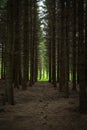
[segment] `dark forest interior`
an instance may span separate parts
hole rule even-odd
[[[87,130],[87,1],[85,0],[0,0],[0,123],[0,130],[62,130]],[[10,127],[11,122],[16,120],[17,117],[18,122],[14,125]],[[42,123],[40,117],[43,117],[47,122]],[[11,117],[8,122],[9,115]],[[31,115],[31,120],[30,118],[28,115]],[[65,123],[62,123],[64,119]],[[84,123],[81,125],[82,121]],[[27,121],[31,121],[30,123]],[[65,116],[67,119],[66,121]]]

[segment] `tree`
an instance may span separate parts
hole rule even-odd
[[[87,1],[85,2],[86,8],[85,9],[86,13],[85,18],[85,50],[86,48],[85,52],[86,51],[85,64],[85,77],[87,77],[86,75],[87,75]],[[87,78],[86,79],[86,86],[87,84]]]
[[[60,1],[61,11],[61,32],[60,37],[61,41],[60,46],[60,59],[61,57],[60,62],[60,69],[59,82],[59,90],[62,91],[65,85],[65,66],[64,57],[65,59],[64,50],[65,52],[64,47],[65,47],[64,44],[64,0],[62,1]]]
[[[73,88],[72,88],[75,92],[76,90],[76,0],[73,0],[73,6],[72,4],[73,12]]]
[[[79,70],[79,86],[80,92],[79,93],[80,107],[80,112],[84,113],[87,112],[87,99],[86,84],[86,80],[85,75],[86,77],[85,72],[85,57],[86,59],[85,54],[85,50],[84,35],[84,24],[83,20],[84,16],[83,9],[84,11],[84,7],[83,4],[84,6],[84,1],[80,1],[80,0],[78,2],[78,20],[79,34],[79,40],[78,49],[78,53],[79,57],[78,55]]]
[[[20,31],[20,7],[21,3],[20,5],[20,0],[15,0],[15,3],[14,4],[16,8],[14,10],[14,22],[13,20],[14,28],[13,32],[14,34],[13,33],[14,38],[13,36],[14,42],[14,66],[13,70],[14,74],[14,80],[13,78],[14,82],[14,86],[18,88],[19,88],[19,86],[21,83],[21,76],[22,78],[21,73],[21,46]]]
[[[0,44],[1,52],[0,50],[1,56],[1,79],[5,79],[5,46],[7,39],[7,7],[8,6],[4,5],[0,8]]]
[[[23,53],[23,89],[26,89],[28,80],[29,80],[29,1],[27,0],[25,1],[24,2],[24,29],[23,27],[24,31],[24,36],[23,49],[24,50]]]
[[[13,11],[14,5],[13,7],[14,3],[14,0],[8,0],[7,10],[8,12],[8,24],[7,22],[8,26],[8,40],[6,46],[5,50],[6,48],[6,60],[5,64],[6,68],[6,96],[8,103],[13,105],[14,103],[13,87]]]
[[[65,5],[66,3],[65,10],[65,42],[64,40],[65,44],[65,47],[64,45],[65,51],[65,62],[64,60],[65,64],[65,84],[64,88],[65,92],[65,97],[67,97],[68,99],[69,95],[69,82],[68,84],[69,80],[69,32],[68,34],[69,28],[69,8],[70,4],[69,0],[66,0]]]
[[[56,86],[56,38],[55,40],[56,36],[55,38],[56,34],[56,0],[54,0],[54,2],[53,0],[51,4],[52,4],[51,10],[52,12],[52,82],[54,85],[55,88]]]
[[[52,23],[51,16],[52,18],[51,14],[52,16],[51,7],[51,1],[48,0],[47,2],[48,14],[48,42],[47,40],[48,44],[48,53],[49,57],[48,55],[49,59],[49,82],[53,81],[52,80],[52,30],[51,25],[52,27]]]
[[[30,1],[30,26],[31,24],[30,29],[30,86],[32,86],[37,79],[37,71],[38,73],[37,67],[38,69],[37,62],[37,43],[38,39],[37,32],[37,0],[35,0],[35,2]]]

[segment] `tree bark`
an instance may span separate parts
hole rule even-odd
[[[13,7],[14,3],[14,0],[8,0],[8,6],[7,4],[8,14],[8,24],[7,22],[8,26],[8,29],[7,27],[8,31],[8,41],[6,45],[5,52],[6,50],[6,63],[5,61],[6,65],[5,63],[6,69],[6,97],[9,104],[14,105],[14,101],[13,86],[13,11],[14,5]]]

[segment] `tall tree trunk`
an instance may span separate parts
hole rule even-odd
[[[78,50],[79,58],[78,56],[79,60],[78,58],[79,62],[78,60],[79,64],[79,86],[80,90],[79,94],[80,108],[80,112],[84,113],[87,112],[87,96],[86,87],[85,72],[85,51],[84,36],[84,24],[83,20],[84,16],[83,9],[84,9],[83,4],[84,6],[84,1],[80,1],[80,0],[78,2],[78,15],[79,21],[78,19],[79,24],[78,22],[79,28],[79,39]]]
[[[27,0],[25,1],[24,2],[24,42],[23,47],[24,51],[23,56],[23,89],[26,89],[28,80],[29,80],[29,1]]]
[[[6,96],[8,97],[6,97],[9,104],[13,105],[14,103],[13,87],[12,85],[13,77],[13,12],[14,4],[14,0],[8,0],[8,8],[7,6],[8,12],[8,24],[7,22],[8,26],[8,41],[6,45],[5,52],[6,50],[6,66],[5,64],[6,68]]]
[[[76,0],[73,0],[73,7],[72,5],[73,11],[73,88],[72,88],[75,92],[76,90]]]
[[[68,99],[69,95],[69,82],[68,84],[69,80],[69,40],[67,39],[69,39],[68,35],[69,27],[69,2],[70,1],[66,0],[65,14],[65,88],[64,86],[65,93],[65,97],[67,97]],[[61,56],[61,58],[62,58],[62,57]]]
[[[60,59],[61,57],[60,62],[60,69],[59,82],[59,89],[61,92],[64,88],[65,84],[65,68],[64,57],[65,59],[64,50],[65,52],[64,48],[65,50],[64,45],[64,1],[60,1],[61,7],[61,35],[60,33],[61,37],[60,35],[61,40],[60,47]]]
[[[1,67],[1,79],[5,79],[5,45],[2,41],[2,54]]]
[[[52,80],[52,48],[51,35],[51,22],[49,18],[49,29],[48,33],[49,37],[48,35],[49,39],[48,37],[49,49],[49,82],[53,81]]]
[[[56,34],[55,31],[56,33],[56,0],[54,0],[52,4],[52,82],[54,85],[55,88],[56,86],[56,38],[55,40],[56,36],[55,38]]]
[[[87,1],[85,3],[86,4],[86,9],[85,9],[86,10],[86,15],[85,15],[85,49],[86,49],[85,51],[86,51],[86,56],[85,56],[85,77],[86,77],[86,87],[87,87]],[[87,88],[86,89],[87,89]]]
[[[18,88],[19,88],[19,86],[21,83],[21,76],[22,78],[21,73],[21,46],[20,31],[20,0],[15,0],[15,8],[16,6],[15,11],[15,24],[14,31],[15,29],[14,36],[15,34],[14,39],[14,86]]]
[[[33,12],[34,14],[33,10],[34,12],[34,6],[33,8],[34,4],[32,1],[32,0],[30,2],[30,26],[31,24],[30,29],[30,85],[31,87],[34,83],[34,38],[33,40],[34,36],[34,32],[33,34],[34,29],[33,25],[35,24],[34,21],[34,17]]]
[[[57,6],[56,9],[57,7],[56,14],[56,40],[57,46],[56,50],[57,56],[57,82],[59,82],[59,73],[60,73],[59,69],[60,67],[59,68],[60,64],[59,66],[60,62],[60,17],[59,19],[60,15],[60,10],[59,6],[60,4],[58,0],[57,2]]]
[[[38,66],[38,52],[37,51],[38,47],[37,49],[38,45],[38,32],[37,34],[38,28],[37,29],[38,25],[38,22],[37,24],[38,20],[37,7],[37,0],[35,0],[34,5],[34,17],[33,22],[34,20],[33,25],[34,23],[33,28],[33,36],[34,42],[33,40],[34,44],[34,82],[38,81],[37,80]]]

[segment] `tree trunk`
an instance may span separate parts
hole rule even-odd
[[[80,112],[84,113],[87,112],[87,95],[86,88],[86,84],[85,75],[86,77],[85,72],[85,51],[84,36],[84,26],[83,19],[84,15],[83,10],[84,9],[83,6],[83,1],[81,1],[79,0],[78,7],[79,7],[78,10],[78,17],[79,19],[78,20],[79,24],[78,22],[79,28],[79,38],[78,53],[79,54],[78,58],[79,62],[78,60],[79,66],[79,86],[80,90],[79,95],[80,108]]]
[[[5,52],[6,50],[6,66],[5,64],[6,68],[6,97],[9,104],[13,105],[14,103],[13,87],[12,83],[13,79],[13,11],[14,5],[13,7],[14,3],[14,0],[8,0],[8,8],[7,6],[8,12],[8,24],[7,22],[8,26],[8,41],[6,45]]]
[[[72,90],[76,91],[76,0],[73,1],[73,7],[72,5],[73,11],[73,86]]]
[[[21,76],[22,78],[21,73],[21,46],[20,31],[20,0],[15,0],[15,8],[16,6],[14,18],[15,18],[15,23],[14,32],[15,30],[14,35],[14,71],[13,69],[14,73],[14,86],[18,88],[19,88],[19,86],[21,83]]]
[[[59,83],[59,89],[61,92],[64,88],[65,84],[65,62],[64,61],[65,59],[64,50],[65,52],[64,48],[65,50],[64,45],[64,1],[62,1],[60,2],[61,6],[61,35],[60,33],[61,37],[60,35],[61,40],[60,47],[60,59],[61,57],[60,62],[60,70]]]
[[[69,43],[68,39],[69,39],[68,35],[69,27],[69,1],[68,0],[66,1],[65,14],[65,84],[64,88],[65,92],[65,97],[68,98],[69,96],[69,82],[68,84],[69,80]],[[61,56],[61,58],[62,58],[62,57]]]
[[[55,34],[56,31],[56,27],[55,29],[56,25],[56,0],[54,0],[52,4],[52,82],[55,88],[56,86],[56,38],[55,40],[56,36],[55,38],[56,32]]]
[[[24,29],[23,27],[24,31],[24,38],[23,51],[24,49],[23,56],[23,89],[26,89],[27,87],[27,83],[29,79],[29,1],[27,0],[25,1],[24,2]]]

